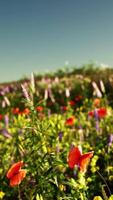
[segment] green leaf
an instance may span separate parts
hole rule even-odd
[[[36,200],[43,200],[43,198],[41,194],[39,195],[38,193],[36,196]]]

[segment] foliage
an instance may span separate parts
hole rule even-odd
[[[88,74],[88,76],[82,76],[72,73],[75,71],[68,71],[68,73],[59,71],[60,77],[58,79],[58,73],[53,76],[43,78],[38,81],[32,76],[30,82],[23,81],[22,88],[20,85],[6,86],[1,89],[0,130],[0,199],[9,200],[13,199],[26,200],[54,200],[52,199],[61,200],[71,199],[76,200],[87,200],[91,199],[96,200],[106,199],[111,200],[113,197],[113,191],[112,187],[113,183],[113,164],[112,160],[113,154],[113,118],[112,120],[113,113],[112,104],[109,100],[109,94],[107,94],[107,88],[104,82],[96,82],[92,85],[93,80],[89,77],[89,73],[92,76],[91,72],[88,68],[81,71],[85,74]],[[94,151],[94,155],[90,161],[86,173],[79,171],[79,167],[75,166],[73,170],[69,168],[67,160],[70,149],[73,145],[82,147],[84,153]],[[18,186],[12,187],[9,185],[9,181],[6,175],[12,164],[20,161],[24,161],[24,167],[27,171],[26,176]],[[91,70],[94,74],[94,69]]]

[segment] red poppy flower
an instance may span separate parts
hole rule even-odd
[[[36,109],[38,112],[42,112],[43,111],[43,107],[41,106],[37,106]]]
[[[97,114],[99,118],[104,118],[107,114],[107,109],[105,108],[101,108],[97,109]],[[94,117],[94,111],[90,111],[89,113],[88,111],[88,116]]]
[[[101,118],[105,117],[107,115],[107,111],[106,108],[102,108],[98,109],[98,116]]]
[[[23,114],[28,115],[30,112],[31,111],[27,108],[25,108],[22,113]]]
[[[13,164],[9,170],[8,171],[6,177],[7,175],[7,177],[10,181],[10,186],[12,186],[12,187],[20,184],[23,179],[25,178],[26,174],[26,170],[25,169],[21,169],[21,168],[23,165],[23,161],[19,161],[19,162]]]
[[[13,115],[14,114],[19,114],[20,111],[18,107],[14,108],[12,110]]]
[[[19,111],[18,113],[19,115],[23,115],[24,114],[23,111]]]
[[[75,101],[71,100],[67,103],[71,106],[74,106],[75,105]]]
[[[94,111],[89,111],[88,114],[88,116],[93,117],[94,117]]]
[[[81,100],[83,97],[82,95],[79,95],[75,97],[75,101],[77,101],[77,102]]]
[[[3,118],[3,115],[1,113],[0,115],[0,120],[4,119]]]
[[[86,172],[87,167],[91,157],[92,157],[94,152],[93,151],[91,152],[87,152],[89,153],[82,154],[82,151],[80,147],[73,147],[70,151],[68,157],[68,164],[71,169],[73,169],[76,164],[80,169],[81,172]]]
[[[68,106],[63,106],[61,107],[63,111],[67,111],[68,110]]]
[[[66,125],[71,126],[73,125],[75,121],[75,117],[73,116],[69,118],[68,118],[65,123]]]
[[[100,99],[99,98],[95,98],[93,102],[93,104],[95,107],[99,107],[100,105]]]

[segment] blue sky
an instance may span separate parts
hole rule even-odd
[[[20,79],[25,75],[29,75],[33,71],[36,73],[44,72],[48,70],[54,70],[63,67],[68,60],[69,66],[74,65],[78,66],[94,61],[92,62],[104,63],[113,66],[113,0],[40,0],[1,0],[0,3],[0,82]]]

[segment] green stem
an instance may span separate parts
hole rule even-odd
[[[21,194],[19,184],[18,186],[18,200],[23,200],[21,198]]]
[[[99,171],[97,171],[97,172],[101,178],[104,182],[108,190],[110,195],[111,195],[111,191],[106,181],[102,175],[101,175]]]

